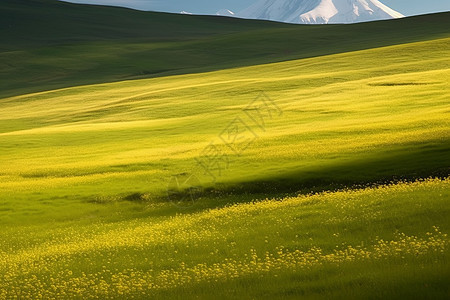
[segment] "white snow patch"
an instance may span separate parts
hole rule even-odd
[[[227,9],[222,9],[218,11],[217,10],[216,15],[221,16],[225,16],[234,17],[235,15],[235,13]]]

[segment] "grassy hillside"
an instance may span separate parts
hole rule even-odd
[[[325,55],[449,36],[450,20],[448,13],[414,17],[398,20],[349,25],[317,26],[298,26],[269,22],[242,20],[219,17],[178,15],[136,11],[120,8],[103,8],[44,0],[3,0],[0,5],[0,96],[10,96],[25,93],[88,84],[118,81],[140,78],[209,71],[235,67]]]
[[[448,179],[444,181],[435,180],[393,186],[325,194],[239,205],[169,218],[140,219],[109,223],[91,221],[88,225],[70,224],[60,225],[46,224],[20,229],[3,229],[0,252],[0,299],[72,298],[95,299],[209,299],[213,296],[220,299],[285,299],[301,297],[307,299],[351,298],[356,299],[378,298],[389,299],[418,298],[447,299],[449,294],[450,237],[445,233],[450,231],[449,212],[450,183]]]
[[[0,6],[0,247],[0,299],[97,299],[192,299],[196,298],[287,299],[373,298],[394,299],[425,298],[449,299],[450,130],[450,40],[448,13],[355,25],[301,26],[221,18],[149,13],[116,8],[93,7],[40,0],[1,1]]]
[[[432,176],[447,176],[450,168],[448,118],[449,38],[301,60],[200,74],[185,75],[72,88],[2,99],[0,112],[1,136],[1,197],[5,199],[4,210],[12,210],[4,218],[21,219],[22,207],[34,211],[27,219],[52,214],[58,217],[59,211],[47,207],[82,202],[115,202],[122,199],[158,201],[166,200],[166,191],[172,177],[190,173],[196,176],[207,194],[210,189],[220,193],[274,195],[327,189],[406,178],[411,179]],[[267,102],[271,117],[266,110],[245,110],[250,105],[262,105],[261,90],[277,105]],[[208,168],[203,167],[214,154],[220,158]],[[237,125],[240,132],[238,136],[231,134]],[[29,207],[31,199],[37,207]],[[213,140],[215,147],[207,147]]]

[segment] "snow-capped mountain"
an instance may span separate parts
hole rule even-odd
[[[235,13],[227,9],[222,9],[218,11],[217,11],[216,15],[221,16],[235,17]]]
[[[405,17],[402,14],[388,7],[377,0],[260,0],[253,5],[237,14],[237,17],[253,19],[263,19],[290,23],[311,24],[344,23],[352,23]]]

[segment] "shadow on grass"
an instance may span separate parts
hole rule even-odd
[[[403,181],[412,181],[423,178],[434,177],[446,177],[450,175],[450,142],[439,140],[420,145],[411,145],[399,147],[393,147],[388,151],[367,154],[350,160],[346,162],[330,162],[319,168],[299,169],[276,176],[267,175],[251,180],[225,184],[218,184],[212,188],[205,188],[199,198],[220,198],[232,196],[250,196],[254,199],[263,198],[275,198],[327,191],[334,191],[349,188],[359,188]],[[179,191],[179,196],[184,198],[183,191]]]

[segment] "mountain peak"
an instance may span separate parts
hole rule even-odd
[[[372,21],[377,20],[399,18],[404,17],[402,14],[388,7],[377,0],[260,0],[237,15],[239,17],[253,19],[264,19],[289,23],[312,24],[343,23],[351,23]]]

